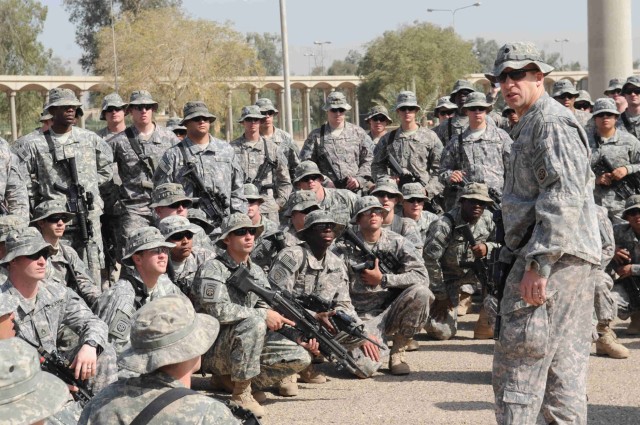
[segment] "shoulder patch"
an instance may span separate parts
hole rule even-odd
[[[163,156],[160,161],[159,160],[158,166],[160,169],[164,174],[169,174],[169,172],[171,169],[171,167],[166,157],[166,155],[163,155]]]
[[[131,313],[122,309],[118,309],[110,325],[109,330],[109,335],[115,338],[120,339],[128,339],[130,333],[131,321]]]
[[[216,302],[220,300],[221,282],[211,279],[203,279],[201,285],[200,294],[203,301],[208,302]]]
[[[281,264],[286,267],[289,271],[293,272],[295,271],[297,266],[297,262],[294,257],[290,254],[288,253],[284,253],[279,259],[278,264]]]
[[[270,272],[270,276],[273,281],[280,283],[285,279],[292,273],[287,269],[280,263],[273,267],[273,268]]]

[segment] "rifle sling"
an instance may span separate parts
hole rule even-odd
[[[160,412],[165,408],[176,401],[189,395],[199,394],[196,391],[183,387],[173,388],[163,393],[155,399],[149,404],[135,417],[131,423],[131,425],[146,425]]]
[[[128,281],[132,286],[134,290],[135,294],[134,305],[136,310],[140,309],[144,304],[148,297],[148,293],[145,293],[140,284],[139,281],[132,276],[128,273],[124,273],[121,277]]]
[[[151,180],[153,177],[154,172],[153,165],[147,161],[151,158],[143,154],[141,146],[131,127],[127,127],[125,130],[125,134],[129,142],[132,149],[138,158],[140,162],[142,162],[147,173],[147,178]]]
[[[71,169],[71,165],[69,159],[64,159],[58,160],[55,153],[56,147],[55,149],[55,144],[51,136],[50,130],[46,130],[43,134],[47,143],[52,157],[54,161],[59,163],[64,161],[68,173],[70,177],[74,177],[74,170]],[[77,183],[79,182],[74,182]]]
[[[266,167],[270,167],[272,173],[276,166],[276,162],[271,160],[268,149],[267,144],[266,138],[262,137],[263,142],[263,146],[265,157],[264,161],[259,167],[255,177],[251,183],[257,186],[260,185],[266,176],[268,172],[264,173],[266,175],[262,176],[263,172]]]

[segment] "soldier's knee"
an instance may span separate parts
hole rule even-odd
[[[267,328],[265,320],[259,317],[255,316],[251,316],[244,319],[236,325],[236,329],[235,330],[236,334],[241,334],[256,339],[261,338],[263,339],[267,332]]]

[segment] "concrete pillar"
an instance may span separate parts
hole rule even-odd
[[[631,8],[631,0],[588,0],[588,66],[589,72],[588,89],[593,99],[601,97],[608,84],[608,80],[615,77],[625,78],[631,75],[633,70],[632,57]]]
[[[357,89],[355,87],[351,90],[353,90],[353,105],[354,115],[353,120],[355,125],[359,126],[360,124],[359,119],[360,121],[359,105],[357,93]]]
[[[226,131],[226,139],[229,143],[232,139],[233,135],[233,118],[232,95],[232,89],[228,89],[226,98],[227,102],[227,108]]]
[[[286,118],[285,97],[285,93],[284,89],[278,89],[277,92],[278,100],[278,104],[277,109],[279,110],[278,119],[278,126],[282,129],[286,128]]]
[[[255,87],[251,89],[251,103],[254,104],[256,103],[259,97],[260,91],[260,89]]]
[[[304,109],[303,131],[306,137],[311,131],[311,123],[310,100],[310,88],[306,88],[302,90],[302,94]]]
[[[9,93],[10,103],[11,126],[11,129],[13,141],[17,140],[18,136],[17,125],[17,119],[15,99],[16,95],[16,91],[12,91]]]

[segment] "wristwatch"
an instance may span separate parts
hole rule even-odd
[[[388,281],[387,274],[383,274],[382,277],[380,284],[380,285],[382,288],[386,288]]]
[[[98,355],[102,352],[102,349],[96,341],[92,340],[86,340],[84,344],[94,348],[96,349],[97,356]]]

